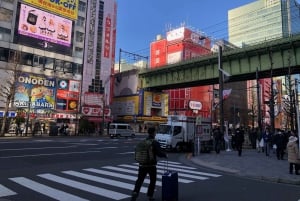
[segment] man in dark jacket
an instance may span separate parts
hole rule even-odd
[[[155,139],[155,136],[156,132],[154,127],[150,127],[149,129],[148,127],[148,135],[147,139],[149,139],[153,140],[152,144],[152,148],[154,157],[153,161],[147,164],[139,164],[138,177],[135,184],[135,187],[132,193],[132,197],[131,201],[136,201],[137,198],[141,187],[147,174],[149,174],[150,179],[150,183],[148,187],[147,196],[149,197],[149,201],[153,201],[155,200],[153,197],[154,192],[156,183],[157,174],[157,170],[156,165],[157,165],[157,161],[156,157],[162,157],[167,158],[167,154],[162,151],[159,144]]]
[[[238,128],[237,127],[235,134],[235,140],[236,148],[238,152],[238,156],[241,156],[242,152],[242,148],[244,141],[244,131],[242,129]]]

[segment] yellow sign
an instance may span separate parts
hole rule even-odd
[[[73,20],[77,20],[78,12],[78,6],[79,0],[22,0],[27,3],[38,7],[39,8],[45,9],[56,14],[64,16]]]

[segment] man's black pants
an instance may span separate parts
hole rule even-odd
[[[157,171],[157,169],[155,165],[151,166],[139,166],[138,175],[138,177],[135,184],[134,192],[138,194],[139,194],[140,190],[141,187],[147,174],[149,174],[150,178],[150,183],[148,187],[148,189],[147,196],[152,197],[153,197],[154,192],[156,183]]]

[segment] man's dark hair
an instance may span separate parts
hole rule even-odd
[[[148,129],[148,133],[149,135],[153,135],[155,132],[155,128],[153,127],[149,127]]]

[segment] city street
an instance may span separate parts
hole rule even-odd
[[[20,201],[29,200],[39,201],[62,200],[82,201],[86,200],[97,201],[107,201],[118,200],[129,201],[132,188],[136,179],[137,167],[135,163],[133,154],[135,144],[144,137],[140,135],[133,139],[129,138],[111,139],[107,137],[43,137],[10,139],[4,138],[0,139],[0,200]],[[198,166],[186,157],[187,153],[169,153],[168,169],[179,172],[179,201],[222,201],[226,200],[235,201],[267,201],[297,201],[300,197],[299,186],[295,185],[281,184],[251,179]],[[155,195],[157,200],[161,200],[161,174],[166,170],[166,164],[163,160],[158,163],[158,176],[157,187]],[[140,193],[139,201],[146,201],[147,179]]]

